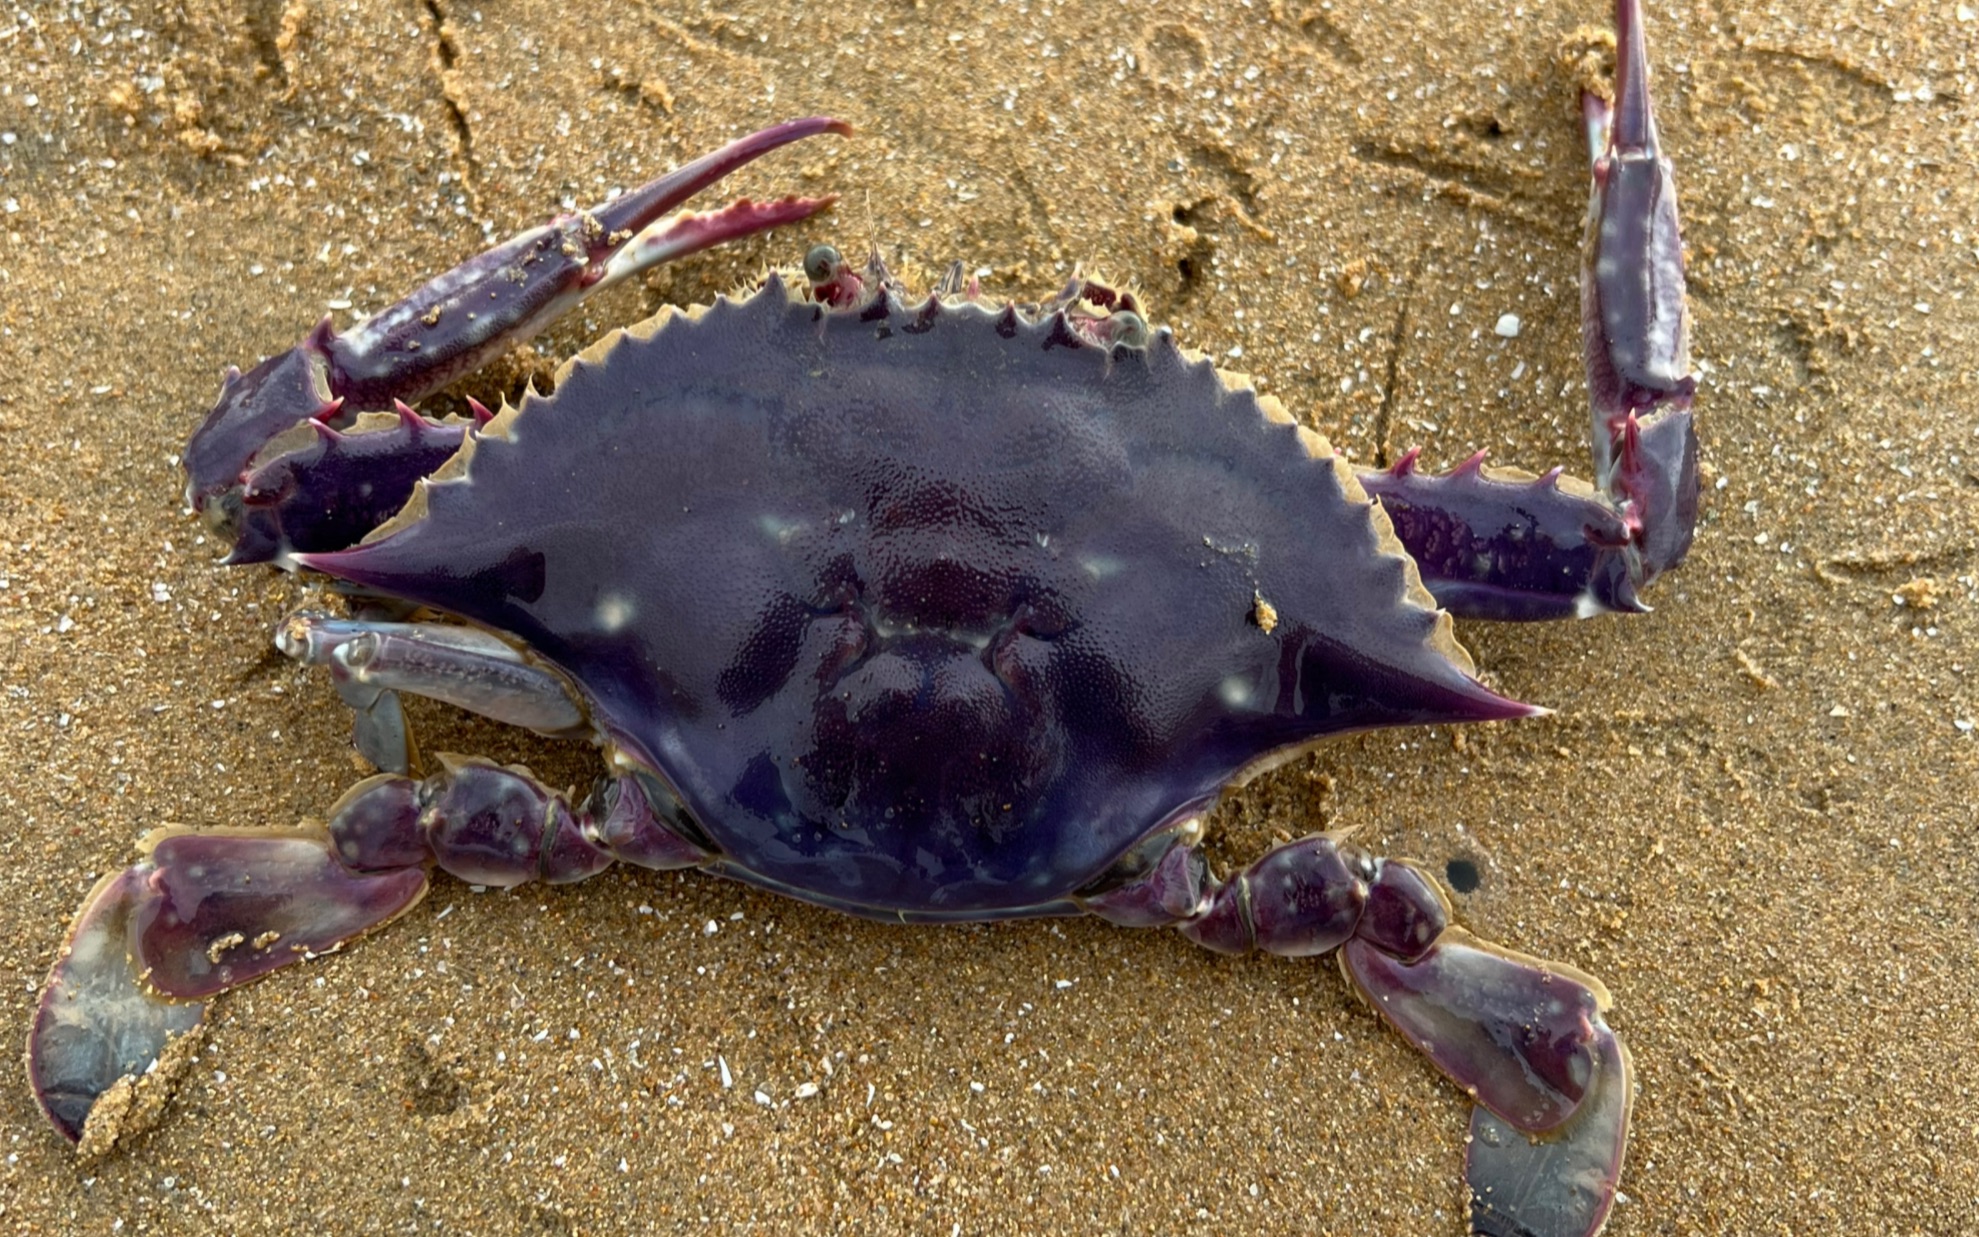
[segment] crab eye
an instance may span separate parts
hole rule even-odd
[[[844,265],[842,255],[833,245],[819,243],[808,251],[803,262],[803,268],[806,278],[813,284],[829,283]]]
[[[1145,348],[1150,340],[1150,331],[1144,319],[1138,314],[1131,311],[1123,310],[1111,314],[1108,319],[1113,343],[1132,348]]]

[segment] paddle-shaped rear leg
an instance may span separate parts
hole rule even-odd
[[[1491,945],[1450,924],[1447,900],[1432,880],[1409,863],[1376,858],[1331,836],[1313,836],[1275,848],[1225,884],[1212,879],[1195,849],[1193,821],[1165,839],[1170,848],[1142,871],[1134,869],[1147,847],[1081,900],[1090,913],[1130,926],[1174,925],[1198,944],[1225,954],[1259,950],[1296,958],[1338,952],[1341,968],[1368,1004],[1476,1102],[1466,1168],[1476,1232],[1510,1237],[1592,1237],[1607,1221],[1622,1167],[1631,1091],[1628,1055],[1603,1016],[1611,1000],[1599,981],[1573,968]]]
[[[71,1143],[81,1140],[88,1117],[97,1100],[122,1080],[132,1085],[159,1061],[169,1042],[194,1030],[203,1019],[204,1003],[157,1000],[133,980],[128,943],[132,913],[141,895],[147,868],[142,864],[107,876],[88,894],[73,922],[42,993],[29,1033],[27,1068],[32,1089],[46,1117]]]
[[[443,756],[443,771],[421,781],[383,773],[357,785],[336,804],[327,827],[277,831],[234,829],[156,831],[140,842],[141,861],[101,882],[85,901],[43,989],[26,1048],[28,1081],[50,1122],[71,1142],[82,1139],[96,1101],[124,1079],[143,1074],[172,1040],[199,1025],[208,998],[280,968],[331,951],[401,915],[424,894],[434,867],[479,885],[507,887],[535,879],[560,884],[587,878],[617,861],[658,869],[698,866],[708,853],[667,822],[683,819],[669,791],[641,774],[601,779],[585,802],[575,808],[523,769]]]

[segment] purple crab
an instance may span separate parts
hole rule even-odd
[[[793,198],[665,217],[689,196],[777,146],[850,128],[827,118],[792,121],[750,136],[595,210],[564,216],[474,257],[348,333],[328,325],[226,385],[184,454],[190,502],[232,541],[231,562],[269,561],[329,578],[349,597],[350,617],[293,613],[275,636],[283,652],[325,670],[355,714],[355,743],[382,771],[347,792],[322,828],[160,830],[86,898],[43,992],[26,1053],[34,1094],[65,1138],[84,1138],[218,993],[343,944],[407,911],[439,870],[483,886],[580,881],[614,864],[701,869],[854,914],[914,924],[1087,914],[1126,926],[1170,926],[1219,953],[1332,954],[1364,1000],[1475,1100],[1467,1165],[1475,1232],[1573,1237],[1599,1231],[1616,1196],[1631,1098],[1630,1066],[1599,980],[1470,936],[1431,877],[1332,833],[1286,842],[1224,879],[1201,856],[1204,815],[1225,790],[1338,732],[1531,716],[1475,679],[1449,615],[1535,620],[1642,608],[1637,589],[1685,557],[1697,512],[1697,454],[1674,189],[1652,120],[1638,0],[1618,0],[1615,96],[1583,98],[1594,171],[1582,305],[1597,484],[1487,472],[1477,457],[1443,477],[1417,472],[1413,452],[1389,470],[1358,474],[1280,407],[1148,325],[1134,296],[1082,279],[1036,305],[988,301],[957,263],[928,295],[908,295],[877,259],[856,267],[826,245],[748,293],[612,333],[561,368],[552,394],[453,423],[427,420],[409,407],[541,328],[591,291],[660,261],[816,213],[830,200]],[[398,699],[407,691],[604,749],[608,771],[578,803],[518,767],[449,756],[418,778]]]

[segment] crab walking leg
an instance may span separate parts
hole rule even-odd
[[[1612,1205],[1622,1165],[1630,1097],[1627,1053],[1602,1016],[1611,1000],[1600,982],[1568,966],[1546,962],[1478,940],[1450,923],[1447,901],[1432,880],[1406,862],[1375,858],[1330,836],[1311,836],[1273,849],[1226,884],[1209,877],[1199,855],[1184,837],[1145,874],[1083,902],[1089,912],[1133,927],[1169,923],[1206,948],[1234,955],[1256,950],[1294,958],[1337,952],[1342,969],[1371,1007],[1471,1096],[1477,1106],[1467,1172],[1476,1231],[1538,1237],[1588,1237],[1600,1230]]]
[[[285,618],[275,635],[276,648],[297,661],[327,669],[340,696],[354,711],[353,743],[368,760],[387,772],[407,773],[412,755],[397,697],[401,691],[442,701],[497,721],[556,737],[587,735],[585,710],[559,675],[527,659],[509,644],[483,631],[448,623],[402,623],[345,619],[299,611]]]
[[[329,951],[400,916],[425,893],[433,867],[480,885],[507,887],[534,880],[565,884],[596,874],[617,860],[657,870],[699,866],[708,852],[668,826],[659,806],[672,802],[662,786],[636,773],[603,779],[578,808],[522,769],[443,756],[443,771],[422,781],[383,773],[356,785],[334,807],[327,829],[156,831],[140,842],[141,862],[101,882],[86,900],[42,992],[25,1053],[29,1081],[47,1118],[67,1139],[79,1140],[96,1100],[125,1077],[143,1074],[171,1039],[197,1026],[208,998],[282,967]]]
[[[201,512],[233,494],[255,453],[281,432],[307,419],[392,407],[393,400],[414,401],[473,371],[506,348],[537,333],[587,295],[646,266],[815,214],[834,199],[793,197],[763,204],[743,200],[711,213],[663,221],[669,211],[738,168],[784,144],[827,133],[850,134],[848,124],[816,116],[782,123],[736,141],[593,210],[564,215],[491,248],[430,281],[396,304],[340,336],[325,318],[300,344],[243,374],[229,370],[218,402],[186,447],[187,500]],[[218,518],[230,520],[229,501],[219,502]]]

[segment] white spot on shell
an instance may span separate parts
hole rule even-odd
[[[624,628],[635,615],[635,607],[630,598],[618,592],[608,592],[601,595],[596,607],[595,616],[597,626],[607,634],[615,634]]]
[[[772,513],[764,513],[758,520],[759,527],[767,535],[780,544],[787,544],[804,526],[802,521],[791,520]]]
[[[1118,573],[1124,569],[1125,563],[1116,557],[1097,555],[1082,555],[1078,561],[1083,570],[1095,580],[1101,580]]]
[[[1219,695],[1223,703],[1229,708],[1244,708],[1251,707],[1254,694],[1251,682],[1242,675],[1232,675],[1223,680],[1219,688]]]
[[[1661,382],[1674,383],[1683,377],[1678,366],[1672,363],[1678,346],[1676,326],[1669,316],[1659,314],[1650,324],[1647,335],[1647,351],[1651,360],[1647,367],[1652,376]]]

